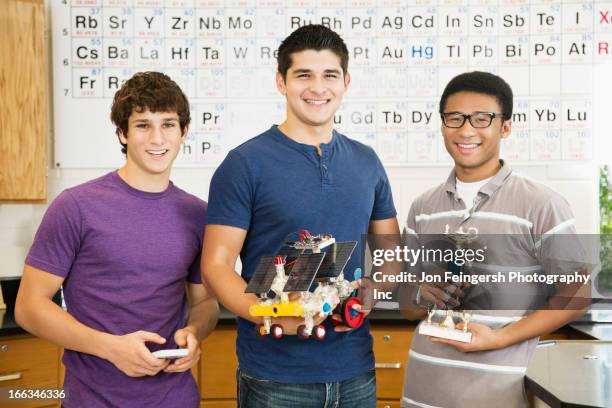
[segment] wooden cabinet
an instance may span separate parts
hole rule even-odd
[[[0,387],[23,388],[58,388],[59,355],[59,348],[51,343],[28,335],[10,337],[4,337],[0,339]],[[14,407],[18,408],[54,406],[53,402],[48,400],[44,402],[39,402],[12,404],[2,404],[2,407]]]
[[[230,324],[220,324],[211,335],[202,342],[201,347],[202,352],[200,361],[199,380],[200,390],[202,401],[206,407],[225,407],[227,402],[235,405],[236,391],[236,372],[238,364],[236,354],[235,344],[236,340],[236,325],[232,323]]]
[[[236,400],[202,400],[200,404],[200,408],[236,408]]]
[[[0,202],[20,202],[27,201],[38,202],[46,200],[46,103],[45,94],[46,84],[45,77],[44,0],[2,0],[0,4],[0,16],[2,16],[0,27],[0,96],[0,127]]]
[[[395,400],[378,400],[376,404],[376,408],[400,408],[400,402]]]
[[[390,325],[372,325],[371,333],[374,340],[374,347],[377,387],[376,395],[378,400],[386,400],[399,401],[402,395],[402,389],[409,348],[414,334],[415,326],[406,324]]]

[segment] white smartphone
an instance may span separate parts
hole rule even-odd
[[[187,348],[179,348],[175,349],[169,349],[159,350],[152,353],[156,358],[163,359],[176,359],[187,356],[189,352]]]

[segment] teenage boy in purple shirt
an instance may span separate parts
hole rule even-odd
[[[63,360],[66,367],[64,407],[199,407],[199,392],[190,371],[200,357],[199,343],[214,329],[218,315],[218,304],[201,280],[199,265],[207,203],[178,188],[169,180],[172,164],[188,132],[190,117],[188,100],[178,86],[166,75],[154,72],[136,73],[115,95],[110,115],[127,161],[125,165],[116,171],[64,191],[51,203],[39,228],[26,260],[16,307],[16,320],[29,332],[58,344],[65,349]],[[152,350],[177,348],[188,348],[188,356],[172,361],[153,357]],[[50,298],[63,286],[67,311],[60,308]]]

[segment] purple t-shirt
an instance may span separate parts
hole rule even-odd
[[[185,326],[187,310],[185,282],[200,283],[200,257],[206,210],[205,202],[171,184],[163,193],[148,193],[134,189],[122,180],[115,171],[104,176],[62,192],[50,205],[38,230],[26,261],[29,265],[64,278],[63,289],[68,312],[83,324],[100,331],[120,335],[142,330],[158,333],[168,341],[162,346],[147,342],[151,350],[176,347],[173,338],[175,331]],[[132,378],[121,372],[109,361],[87,354],[66,350],[63,359],[66,369],[65,387],[69,398],[63,401],[64,407],[199,407],[199,393],[191,373],[160,373],[155,376]]]

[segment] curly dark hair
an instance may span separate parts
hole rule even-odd
[[[314,50],[316,51],[329,50],[339,57],[344,76],[347,72],[349,55],[347,47],[344,41],[336,32],[325,26],[321,25],[312,24],[300,27],[283,40],[279,47],[277,59],[278,65],[278,71],[285,80],[286,74],[292,63],[291,54],[307,50]]]
[[[115,93],[111,109],[110,119],[115,126],[117,137],[121,132],[127,139],[129,118],[133,111],[142,112],[149,110],[153,112],[176,112],[179,117],[179,122],[183,135],[191,120],[188,99],[177,84],[168,76],[159,72],[140,72],[135,74],[123,84],[119,90]],[[118,140],[122,147],[121,152],[127,154],[127,145]]]

